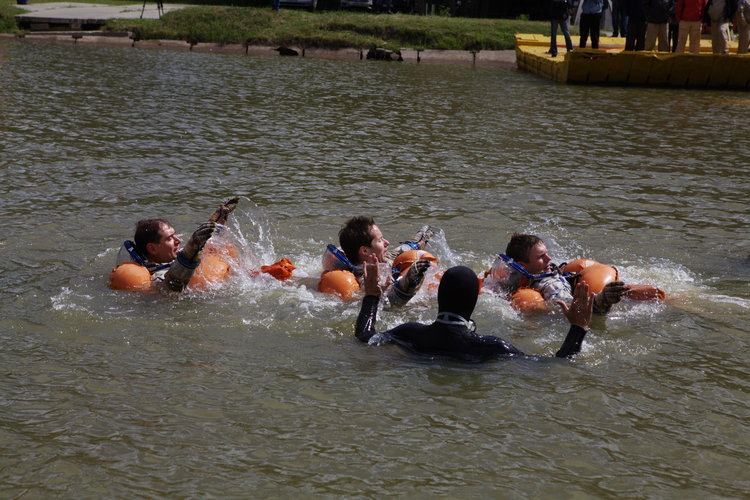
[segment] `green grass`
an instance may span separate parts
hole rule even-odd
[[[15,1],[12,2],[7,0],[0,0],[0,32],[7,33],[13,33],[18,31],[14,16],[18,14],[22,14],[24,11],[16,7],[15,6]]]
[[[191,43],[208,42],[227,44],[288,45],[316,48],[336,49],[349,47],[360,48],[380,47],[396,50],[403,47],[418,49],[501,50],[514,48],[514,33],[549,33],[549,23],[523,20],[456,18],[441,16],[420,16],[399,14],[378,15],[362,12],[336,11],[309,12],[304,10],[285,9],[275,12],[269,8],[213,6],[188,7],[168,13],[159,20],[112,20],[104,29],[112,31],[131,31],[140,39],[161,39],[184,40]],[[11,32],[16,30],[12,17],[17,9],[10,0],[0,0],[0,31]],[[124,3],[120,0],[105,0],[106,3]]]
[[[453,18],[440,16],[388,15],[376,15],[365,13],[336,11],[320,12],[286,9],[275,12],[267,8],[202,6],[187,8],[169,13],[160,20],[118,20],[108,23],[107,29],[132,31],[144,39],[176,39],[191,42],[239,43],[267,45],[288,45],[336,49],[347,47],[363,48],[378,47],[397,49],[404,47],[419,49],[493,50],[513,49],[515,33],[548,33],[548,23],[544,22],[492,19]]]

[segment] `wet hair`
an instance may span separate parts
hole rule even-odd
[[[373,239],[371,228],[376,223],[372,217],[364,216],[356,216],[349,219],[342,227],[339,232],[339,243],[347,258],[354,264],[359,264],[359,257],[358,253],[361,246],[370,246]]]
[[[527,262],[529,252],[536,244],[544,242],[539,236],[519,233],[513,233],[504,253],[509,257],[518,262]]]
[[[162,237],[161,230],[162,225],[172,226],[169,222],[163,219],[145,219],[137,222],[134,238],[134,246],[139,255],[143,257],[148,257],[147,246],[148,243],[158,243]]]
[[[463,266],[455,266],[446,271],[440,281],[438,289],[438,312],[449,312],[457,314],[467,320],[470,319],[476,304],[479,292],[479,281],[474,271],[467,267]]]

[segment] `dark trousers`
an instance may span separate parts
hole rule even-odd
[[[647,24],[645,21],[639,22],[634,22],[632,18],[630,18],[628,26],[625,46],[625,50],[632,51],[643,51],[645,47],[645,39]]]
[[[566,19],[561,20],[553,19],[551,22],[550,53],[554,58],[558,54],[557,45],[557,28],[560,27],[565,40],[567,51],[569,52],[573,50],[572,42],[569,31],[568,20]]]
[[[591,47],[594,49],[598,49],[599,45],[599,41],[601,17],[601,13],[589,14],[583,13],[580,17],[580,24],[579,28],[580,36],[580,40],[579,47],[585,48],[587,43],[589,35],[591,39]]]
[[[670,52],[675,52],[677,47],[679,28],[679,23],[670,23],[668,30],[668,38],[670,46]]]
[[[628,17],[627,13],[625,11],[624,0],[614,0],[612,10],[613,36],[625,36],[627,31]]]

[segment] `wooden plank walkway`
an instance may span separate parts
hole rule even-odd
[[[95,30],[102,26],[108,19],[136,19],[142,17],[146,19],[158,19],[160,15],[157,1],[117,6],[98,4],[91,4],[71,2],[58,2],[20,5],[16,6],[23,9],[28,13],[16,15],[16,19],[20,27],[33,31]],[[185,7],[185,5],[165,4],[163,12],[167,12]]]

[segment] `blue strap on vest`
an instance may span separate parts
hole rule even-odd
[[[551,272],[547,273],[533,274],[528,271],[521,265],[516,262],[511,258],[504,254],[497,255],[510,266],[517,271],[527,278],[531,280],[535,280],[559,275],[565,278],[574,276],[574,273],[568,273],[556,271]]]
[[[341,263],[345,266],[347,270],[351,271],[360,270],[362,269],[352,264],[341,250],[339,250],[336,246],[332,244],[327,244],[327,250],[336,257],[339,261]]]
[[[142,266],[147,267],[144,261],[135,249],[134,243],[130,240],[125,240],[123,245],[128,252],[132,260],[136,263]]]
[[[348,271],[355,273],[362,273],[362,268],[351,263],[342,251],[332,244],[328,244],[326,248],[331,254],[335,256],[340,263],[345,266]],[[399,270],[396,268],[392,268],[391,271],[392,277],[394,281],[398,278],[399,274]],[[416,246],[416,243],[408,242],[415,246]]]

